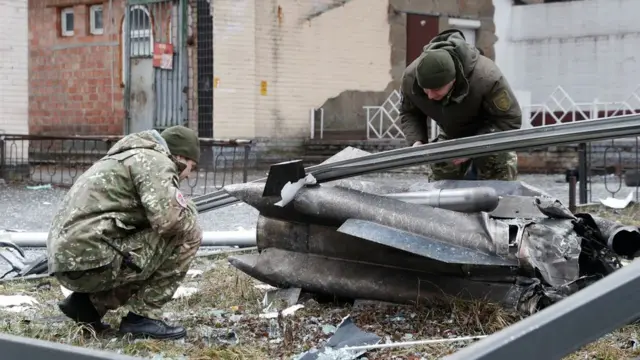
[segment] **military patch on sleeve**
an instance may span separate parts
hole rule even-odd
[[[496,108],[501,111],[505,111],[509,110],[512,105],[512,101],[507,91],[503,89],[498,92],[498,93],[494,95],[492,101]]]
[[[176,200],[181,207],[185,208],[187,207],[187,203],[186,200],[183,195],[180,191],[176,189]]]

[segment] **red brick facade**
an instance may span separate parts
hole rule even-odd
[[[123,4],[121,0],[113,0],[111,10],[115,21],[113,25],[108,19],[109,1],[83,0],[29,0],[29,130],[31,134],[56,135],[119,135],[123,133],[123,122],[124,118],[121,49],[120,43],[123,12]],[[90,33],[89,21],[90,5],[103,4],[104,33],[96,35]],[[74,15],[74,34],[70,36],[63,36],[61,30],[61,9],[73,6]]]

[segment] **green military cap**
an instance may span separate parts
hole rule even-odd
[[[436,49],[434,50],[427,50],[418,64],[416,71],[416,79],[420,87],[427,89],[438,89],[455,79],[456,75],[455,63],[449,52],[443,49]]]
[[[177,156],[182,156],[198,163],[200,156],[200,149],[198,136],[193,130],[183,126],[176,126],[170,127],[162,131],[161,135],[165,140],[172,155]]]

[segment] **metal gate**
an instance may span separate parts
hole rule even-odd
[[[126,5],[122,31],[123,61],[124,102],[126,117],[124,133],[129,133],[151,129],[161,130],[172,125],[186,125],[188,117],[187,94],[182,90],[187,87],[188,71],[188,63],[186,46],[187,18],[187,0],[128,0]]]

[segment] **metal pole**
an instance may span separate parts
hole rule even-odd
[[[4,178],[5,158],[5,140],[0,138],[0,178]]]
[[[411,341],[391,343],[356,346],[338,348],[338,350],[345,351],[359,351],[363,350],[384,349],[400,347],[408,347],[424,345],[437,344],[466,341],[477,340],[482,339],[487,337],[487,335],[481,335],[479,336],[472,336],[453,338],[431,339],[425,340]]]
[[[143,358],[122,355],[117,353],[74,346],[58,343],[0,333],[0,349],[2,349],[2,354],[0,357],[4,360],[21,360],[25,359],[34,360],[138,360]]]
[[[635,261],[587,287],[531,316],[493,334],[486,338],[442,359],[445,360],[537,360],[541,359],[550,360],[560,359],[610,332],[627,324],[638,316],[640,312],[638,305],[640,301],[640,261]]]
[[[415,147],[397,149],[371,154],[357,158],[309,167],[304,170],[312,174],[319,183],[341,179],[374,172],[471,156],[481,156],[506,151],[514,151],[587,141],[601,140],[626,136],[640,135],[640,114],[615,117],[544,126],[545,127],[497,132],[488,134],[427,144]],[[227,194],[224,190],[221,190],[193,198],[199,213],[202,213],[238,202],[238,200]],[[252,182],[263,182],[267,178],[262,178]]]
[[[124,70],[124,109],[125,113],[123,125],[124,135],[129,134],[131,117],[131,101],[130,97],[131,93],[131,19],[131,5],[128,1],[125,7],[123,25],[124,42],[123,47],[124,57],[122,66]]]
[[[587,152],[587,148],[585,143],[580,143],[578,147],[578,152],[579,166],[578,173],[579,195],[579,203],[584,204],[588,203],[587,187],[588,179],[588,167]]]
[[[569,181],[569,210],[573,213],[575,213],[576,209],[576,177],[574,176],[570,176]]]
[[[251,146],[249,145],[245,145],[244,148],[244,156],[243,175],[243,182],[247,183],[248,179],[248,175],[249,159],[249,154],[251,150]]]
[[[202,246],[239,246],[241,247],[256,246],[256,230],[249,230],[247,231],[215,231],[203,232],[203,237]],[[0,238],[13,243],[20,247],[25,247],[42,248],[46,247],[46,241],[48,236],[48,232],[5,232],[0,234]]]

